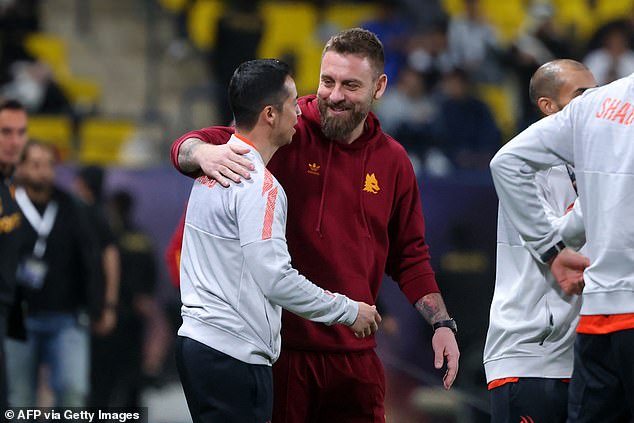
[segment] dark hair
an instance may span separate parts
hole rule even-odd
[[[26,108],[19,101],[11,99],[6,99],[8,100],[4,100],[0,101],[0,112],[4,111],[5,110],[20,111],[24,111],[26,114]]]
[[[104,171],[102,167],[94,165],[91,165],[80,168],[78,172],[78,176],[85,184],[89,189],[97,202],[101,201],[102,197],[103,189]]]
[[[584,64],[574,60],[568,59],[557,59],[544,64],[535,72],[530,81],[529,86],[529,96],[532,103],[536,106],[538,100],[542,97],[557,98],[560,90],[565,81],[561,76],[562,68],[570,68],[576,70],[589,70]]]
[[[340,32],[331,37],[325,46],[322,55],[329,51],[333,51],[340,54],[353,54],[368,58],[375,71],[377,77],[384,72],[384,66],[385,62],[383,45],[376,35],[372,32],[361,28],[352,28]]]
[[[280,110],[284,101],[288,98],[289,93],[285,86],[286,79],[290,74],[290,69],[287,64],[275,59],[259,59],[245,62],[238,66],[230,81],[228,91],[229,103],[234,116],[236,126],[248,130],[252,129],[257,122],[258,117],[263,108],[270,105]]]
[[[58,162],[58,153],[56,149],[53,145],[37,140],[33,139],[29,139],[26,143],[22,151],[20,158],[20,163],[24,163],[27,159],[30,151],[33,147],[39,147],[43,149],[48,150],[52,154],[54,162]],[[0,111],[7,110],[0,107]],[[11,108],[7,108],[13,110],[20,110],[18,109]]]

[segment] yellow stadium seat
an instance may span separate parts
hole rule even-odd
[[[326,21],[331,22],[343,29],[360,26],[363,22],[373,19],[377,14],[377,6],[371,3],[358,4],[348,3],[336,3],[331,5],[326,9],[324,17]]]
[[[189,10],[187,21],[187,28],[190,40],[198,49],[206,51],[214,47],[217,22],[223,11],[223,5],[221,1],[217,0],[197,0]]]
[[[25,47],[28,53],[49,66],[57,79],[61,78],[70,77],[71,74],[67,58],[67,49],[66,44],[61,38],[41,33],[32,33],[27,36],[25,40]]]
[[[590,9],[586,0],[556,0],[552,2],[555,7],[555,14],[554,18],[557,25],[564,30],[565,33],[569,33],[580,41],[584,41],[588,40],[595,30],[598,24],[597,18],[591,9]]]
[[[183,10],[187,2],[187,0],[159,0],[160,5],[165,9],[172,13],[177,13]]]
[[[302,2],[292,3],[265,2],[262,6],[261,12],[265,21],[265,25],[263,37],[260,46],[259,57],[279,57],[281,52],[289,50],[301,49],[308,42],[312,40],[316,30],[317,18],[317,13],[315,7],[311,4]]]
[[[319,80],[320,65],[322,50],[323,46],[318,41],[314,40],[307,43],[302,49],[298,51],[298,57],[296,75],[294,75],[299,95],[312,94],[316,92],[318,86]]]
[[[443,8],[448,15],[453,17],[454,16],[464,12],[464,0],[442,0],[442,4]]]
[[[495,0],[480,0],[480,7],[481,11],[488,21],[494,28],[500,42],[507,44],[513,41],[516,37],[524,22],[526,13],[525,4],[524,0],[507,0],[503,1]],[[465,0],[442,0],[443,7],[450,17],[454,17],[465,12]]]
[[[118,163],[120,159],[120,152],[124,144],[131,139],[135,132],[135,125],[132,121],[92,118],[84,121],[81,126],[79,132],[79,139],[80,145],[79,158],[82,163],[91,164],[109,165]]]
[[[90,78],[69,77],[69,78],[59,79],[59,83],[71,103],[80,108],[86,110],[93,110],[97,105],[101,96],[101,86],[97,80]]]
[[[61,160],[68,160],[72,155],[72,142],[73,134],[72,123],[69,117],[65,116],[43,115],[34,115],[29,117],[28,126],[28,130],[29,138],[43,142],[54,146],[58,153]]]
[[[317,26],[317,12],[313,5],[305,2],[289,3],[267,2],[262,5],[261,13],[265,21],[265,29],[258,53],[258,57],[264,58],[273,57],[282,58],[288,54],[292,54],[295,59],[296,71],[294,75],[299,93],[303,94],[315,91],[318,81],[321,47],[315,39],[315,34]]]
[[[610,0],[608,1],[604,0],[602,1],[598,1],[596,7],[596,15],[600,23],[604,23],[612,20],[625,18],[631,15],[634,11],[634,0]]]
[[[513,114],[513,109],[512,100],[507,88],[503,86],[491,84],[480,84],[477,88],[478,97],[488,105],[492,112],[498,126],[502,132],[504,139],[509,139],[510,135],[515,131],[515,125],[516,123]]]
[[[82,78],[73,76],[68,63],[67,50],[66,44],[61,38],[41,33],[34,33],[27,36],[25,43],[25,47],[30,54],[50,67],[54,77],[72,104],[81,108],[92,109],[97,104],[101,94],[101,89],[100,84],[96,80],[89,78]]]
[[[514,41],[524,22],[526,13],[523,0],[507,0],[503,1],[493,0],[481,0],[481,7],[484,14],[492,25],[496,28],[499,39],[502,43],[509,43]]]

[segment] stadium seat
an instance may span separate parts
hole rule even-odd
[[[565,33],[569,34],[582,41],[588,40],[595,30],[598,24],[597,18],[589,7],[586,0],[554,0],[553,4],[555,8],[555,21],[558,26],[563,29]]]
[[[96,107],[101,95],[101,87],[97,80],[91,78],[79,77],[74,76],[69,66],[66,43],[61,38],[42,33],[33,33],[28,35],[25,41],[25,47],[30,54],[50,67],[54,77],[66,95],[70,102],[81,110],[92,110]]]
[[[514,41],[524,22],[526,13],[523,0],[507,0],[503,1],[493,0],[481,0],[482,11],[489,21],[495,28],[500,42],[504,44],[508,44]]]
[[[61,38],[42,33],[32,33],[27,36],[25,40],[25,47],[28,53],[49,66],[55,77],[58,78],[70,77],[71,73],[68,63],[67,56],[67,48],[66,44]]]
[[[187,18],[187,28],[190,39],[195,47],[203,51],[207,51],[214,47],[215,41],[216,28],[217,22],[223,11],[223,5],[221,1],[217,0],[197,0],[190,9]]]
[[[72,144],[73,134],[72,123],[69,117],[65,116],[43,115],[34,115],[29,117],[28,126],[28,130],[29,138],[43,142],[52,145],[58,153],[61,160],[67,160],[71,158],[73,149]]]
[[[500,129],[505,140],[509,139],[509,137],[515,130],[516,123],[514,118],[512,98],[508,90],[505,86],[490,84],[480,84],[477,88],[478,97],[488,105],[493,114],[497,124]]]
[[[262,6],[262,15],[265,20],[265,29],[258,53],[258,57],[264,58],[269,57],[286,58],[292,55],[295,62],[295,78],[299,94],[314,92],[317,86],[319,67],[319,60],[321,53],[321,47],[315,39],[315,34],[317,26],[317,13],[314,5],[304,2],[291,3],[265,2]]]
[[[159,4],[166,10],[172,13],[177,13],[183,10],[187,2],[187,0],[159,0]]]
[[[82,163],[87,164],[91,164],[110,165],[119,163],[120,159],[120,152],[124,144],[129,141],[135,132],[135,125],[132,121],[92,118],[84,121],[81,126],[79,132],[79,139],[80,145],[79,158]]]
[[[612,20],[625,18],[631,15],[634,11],[634,0],[610,0],[608,1],[598,1],[596,7],[596,15],[600,23],[604,23]]]
[[[342,29],[356,27],[363,23],[372,19],[377,15],[377,6],[371,3],[364,3],[360,4],[356,3],[334,3],[325,10],[324,18],[325,20],[334,24]]]

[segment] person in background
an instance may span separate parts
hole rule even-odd
[[[89,319],[87,313],[90,287],[94,280],[94,251],[96,247],[89,225],[89,217],[85,209],[68,193],[55,186],[55,173],[56,155],[51,146],[31,140],[26,145],[16,172],[18,184],[15,197],[24,218],[19,235],[17,279],[23,295],[26,313],[26,341],[6,340],[8,366],[9,402],[12,407],[32,407],[38,404],[37,390],[41,364],[47,365],[49,372],[49,384],[54,396],[54,405],[60,407],[80,407],[86,405],[89,386]]]
[[[141,391],[144,378],[144,366],[143,353],[148,323],[154,317],[158,307],[154,299],[154,290],[156,286],[157,272],[152,239],[133,222],[134,199],[128,191],[117,191],[110,196],[107,206],[109,220],[117,241],[120,258],[120,286],[119,301],[117,309],[117,325],[111,333],[101,338],[97,348],[93,349],[93,359],[94,365],[91,374],[91,402],[93,406],[130,407],[140,407]]]
[[[497,271],[495,291],[490,311],[490,320],[484,355],[484,363],[491,400],[492,423],[518,422],[525,415],[537,422],[565,423],[567,418],[568,388],[573,369],[573,347],[582,297],[564,293],[544,264],[539,262],[522,243],[518,233],[501,207],[498,214]],[[530,82],[529,93],[532,102],[544,116],[555,114],[586,90],[596,86],[596,81],[588,69],[581,63],[567,59],[549,61],[537,70]],[[552,221],[558,221],[566,214],[577,197],[572,170],[563,164],[537,173],[535,181],[544,210]]]
[[[22,217],[14,198],[14,189],[12,178],[15,167],[18,163],[27,140],[27,112],[23,105],[14,100],[1,100],[0,105],[0,411],[8,407],[6,374],[7,374],[5,351],[5,336],[10,318],[10,313],[14,300],[16,281],[15,276],[18,262],[19,228],[22,223]]]
[[[634,154],[631,94],[634,89],[634,74],[585,92],[558,113],[543,119],[529,127],[500,149],[491,162],[491,170],[501,206],[529,249],[542,263],[547,264],[564,292],[569,295],[583,293],[579,324],[576,330],[573,372],[568,393],[568,422],[607,422],[628,421],[634,417],[634,288],[634,227],[631,222],[634,211],[634,197],[631,189],[634,170]],[[574,165],[578,192],[586,235],[585,256],[569,248],[557,227],[549,220],[534,184],[537,172],[558,164]]]
[[[93,331],[97,338],[108,334],[115,328],[116,324],[120,278],[120,259],[115,236],[107,220],[102,200],[104,172],[102,168],[95,166],[87,166],[79,169],[75,179],[75,192],[87,207],[99,246],[98,254],[101,265],[98,270],[100,283],[96,287],[97,292],[92,293],[94,303],[91,311],[95,322]]]

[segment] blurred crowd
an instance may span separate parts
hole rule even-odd
[[[377,0],[351,2],[376,5],[376,12],[373,18],[359,25],[378,34],[386,48],[386,72],[389,82],[386,94],[374,107],[384,129],[406,147],[417,169],[433,175],[444,176],[457,169],[486,170],[491,157],[501,144],[539,118],[538,110],[529,100],[527,87],[530,77],[541,64],[556,58],[571,58],[584,62],[596,76],[599,84],[605,84],[634,71],[634,7],[628,15],[597,23],[590,30],[583,30],[573,21],[563,24],[559,17],[561,3],[554,0],[523,0],[523,20],[510,39],[488,19],[492,12],[492,3],[481,0]],[[207,55],[211,75],[220,88],[225,86],[237,64],[258,54],[266,31],[266,21],[261,14],[261,1],[226,2],[224,11],[214,29],[216,42]],[[329,0],[313,0],[318,20],[314,37],[323,42],[342,28],[324,12],[337,2]],[[219,123],[228,124],[231,119],[222,89],[214,92],[220,114]],[[298,55],[289,50],[282,59],[294,66]],[[595,1],[577,1],[591,12],[600,5]],[[453,4],[451,13],[445,8]],[[183,8],[183,18],[189,9]]]
[[[377,12],[374,18],[359,25],[376,33],[385,45],[388,90],[374,108],[384,130],[404,145],[417,169],[436,176],[446,176],[457,170],[486,170],[493,153],[515,133],[536,121],[539,117],[528,96],[528,80],[540,65],[555,58],[572,58],[584,62],[602,85],[634,72],[634,9],[627,15],[598,25],[590,35],[581,34],[574,26],[561,26],[556,19],[558,11],[554,1],[525,0],[525,20],[512,40],[503,39],[494,25],[487,20],[481,0],[460,0],[460,13],[448,14],[442,0],[375,0],[375,4]],[[78,173],[78,180],[84,179],[84,190],[77,184],[77,193],[103,221],[102,232],[87,238],[101,238],[101,251],[111,244],[116,249],[119,263],[117,274],[119,292],[116,301],[108,303],[106,292],[99,294],[103,302],[92,322],[92,393],[83,392],[81,401],[71,404],[116,405],[138,405],[140,389],[160,376],[169,344],[167,339],[173,331],[166,322],[165,312],[156,301],[157,271],[156,257],[162,256],[152,244],[151,237],[141,231],[131,217],[135,198],[127,191],[102,195],[103,170],[87,168]],[[38,0],[0,0],[0,98],[19,99],[31,115],[50,114],[67,115],[76,120],[83,111],[77,110],[47,64],[32,54],[25,42],[28,34],[41,30]],[[238,64],[257,55],[266,25],[257,1],[229,1],[215,29],[215,47],[205,54],[211,77],[223,88]],[[53,183],[48,166],[49,159],[44,156],[44,167],[29,173],[29,161],[25,160],[16,182],[32,188]],[[472,242],[465,239],[470,230],[459,227],[453,230],[455,253],[472,256]],[[319,15],[316,38],[323,41],[342,28],[324,15]],[[13,396],[16,405],[28,404],[40,373],[37,367],[34,377]],[[229,123],[231,118],[222,89],[213,93],[219,115],[217,123]],[[59,308],[53,295],[32,300],[31,310]],[[492,89],[505,94],[511,101],[495,109],[484,93]],[[187,38],[185,20],[188,9],[186,5],[176,19],[176,38]],[[177,234],[167,263],[177,280],[178,238]],[[478,265],[482,260],[477,261],[473,271],[492,283],[491,268]],[[319,11],[327,8],[335,0],[313,0]],[[24,330],[41,331],[35,318]],[[510,114],[513,119],[511,126],[500,117],[501,112]],[[25,352],[17,347],[12,356],[26,358]],[[444,279],[451,280],[451,265],[439,270],[448,274]],[[455,280],[462,278],[465,269],[454,270]],[[115,311],[114,323],[102,314]],[[284,60],[293,65],[295,57],[290,53]],[[596,7],[597,1],[587,0],[588,8]],[[483,339],[484,335],[478,332],[473,339]],[[191,7],[194,0],[183,2]],[[52,375],[43,372],[44,380]],[[171,293],[179,299],[175,288]]]

